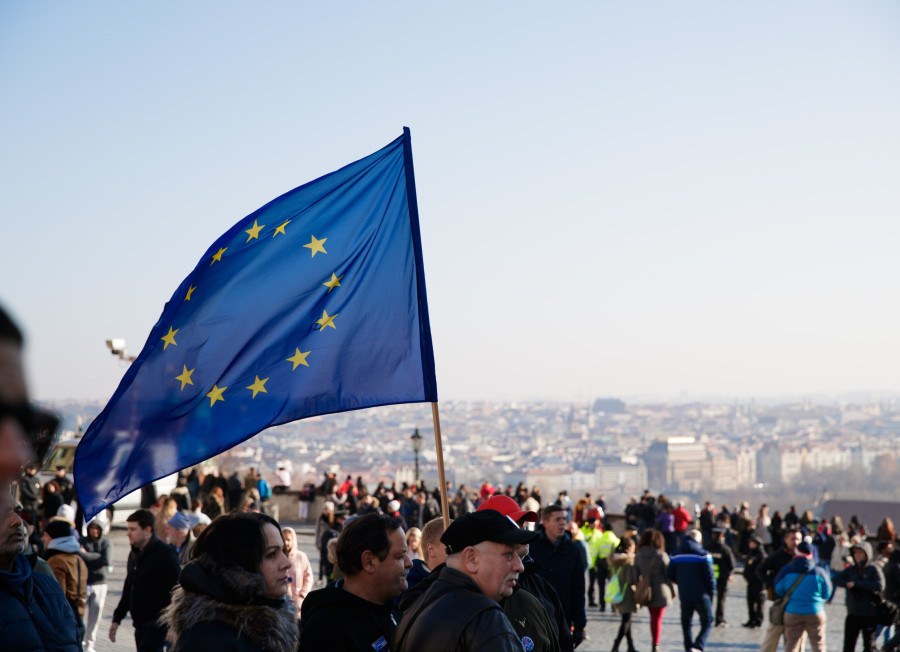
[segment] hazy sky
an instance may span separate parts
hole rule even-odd
[[[896,2],[706,2],[480,3],[14,2],[0,1],[0,204],[3,208],[0,299],[27,328],[30,381],[36,398],[109,398],[125,370],[103,343],[120,336],[137,355],[165,303],[211,243],[237,221],[276,196],[380,148],[411,127],[439,395],[446,399],[583,399],[607,395],[714,393],[744,397],[788,393],[899,390],[900,264],[900,5]]]

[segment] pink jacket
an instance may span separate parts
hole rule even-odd
[[[288,557],[292,565],[289,574],[293,580],[289,585],[288,594],[295,603],[298,617],[299,619],[301,606],[304,599],[313,587],[314,581],[311,564],[307,555],[299,549],[293,549]]]

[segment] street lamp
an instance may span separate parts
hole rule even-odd
[[[415,483],[418,488],[419,485],[420,474],[419,463],[419,457],[422,447],[423,438],[419,433],[418,428],[416,428],[413,434],[410,438],[411,440],[415,457]]]

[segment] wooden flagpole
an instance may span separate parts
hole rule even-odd
[[[432,409],[436,450],[439,474],[439,490],[442,497],[441,505],[445,531],[449,526],[450,522],[449,513],[449,497],[446,491],[446,486],[444,462],[442,450],[442,441],[437,401],[431,403]]]

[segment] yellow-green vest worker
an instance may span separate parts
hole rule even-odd
[[[599,529],[594,528],[592,524],[586,523],[581,529],[588,547],[589,559],[589,564],[588,568],[592,571],[595,567],[598,554],[600,549],[602,533]]]
[[[610,528],[602,532],[600,539],[599,549],[597,554],[600,559],[606,559],[614,550],[620,541]]]

